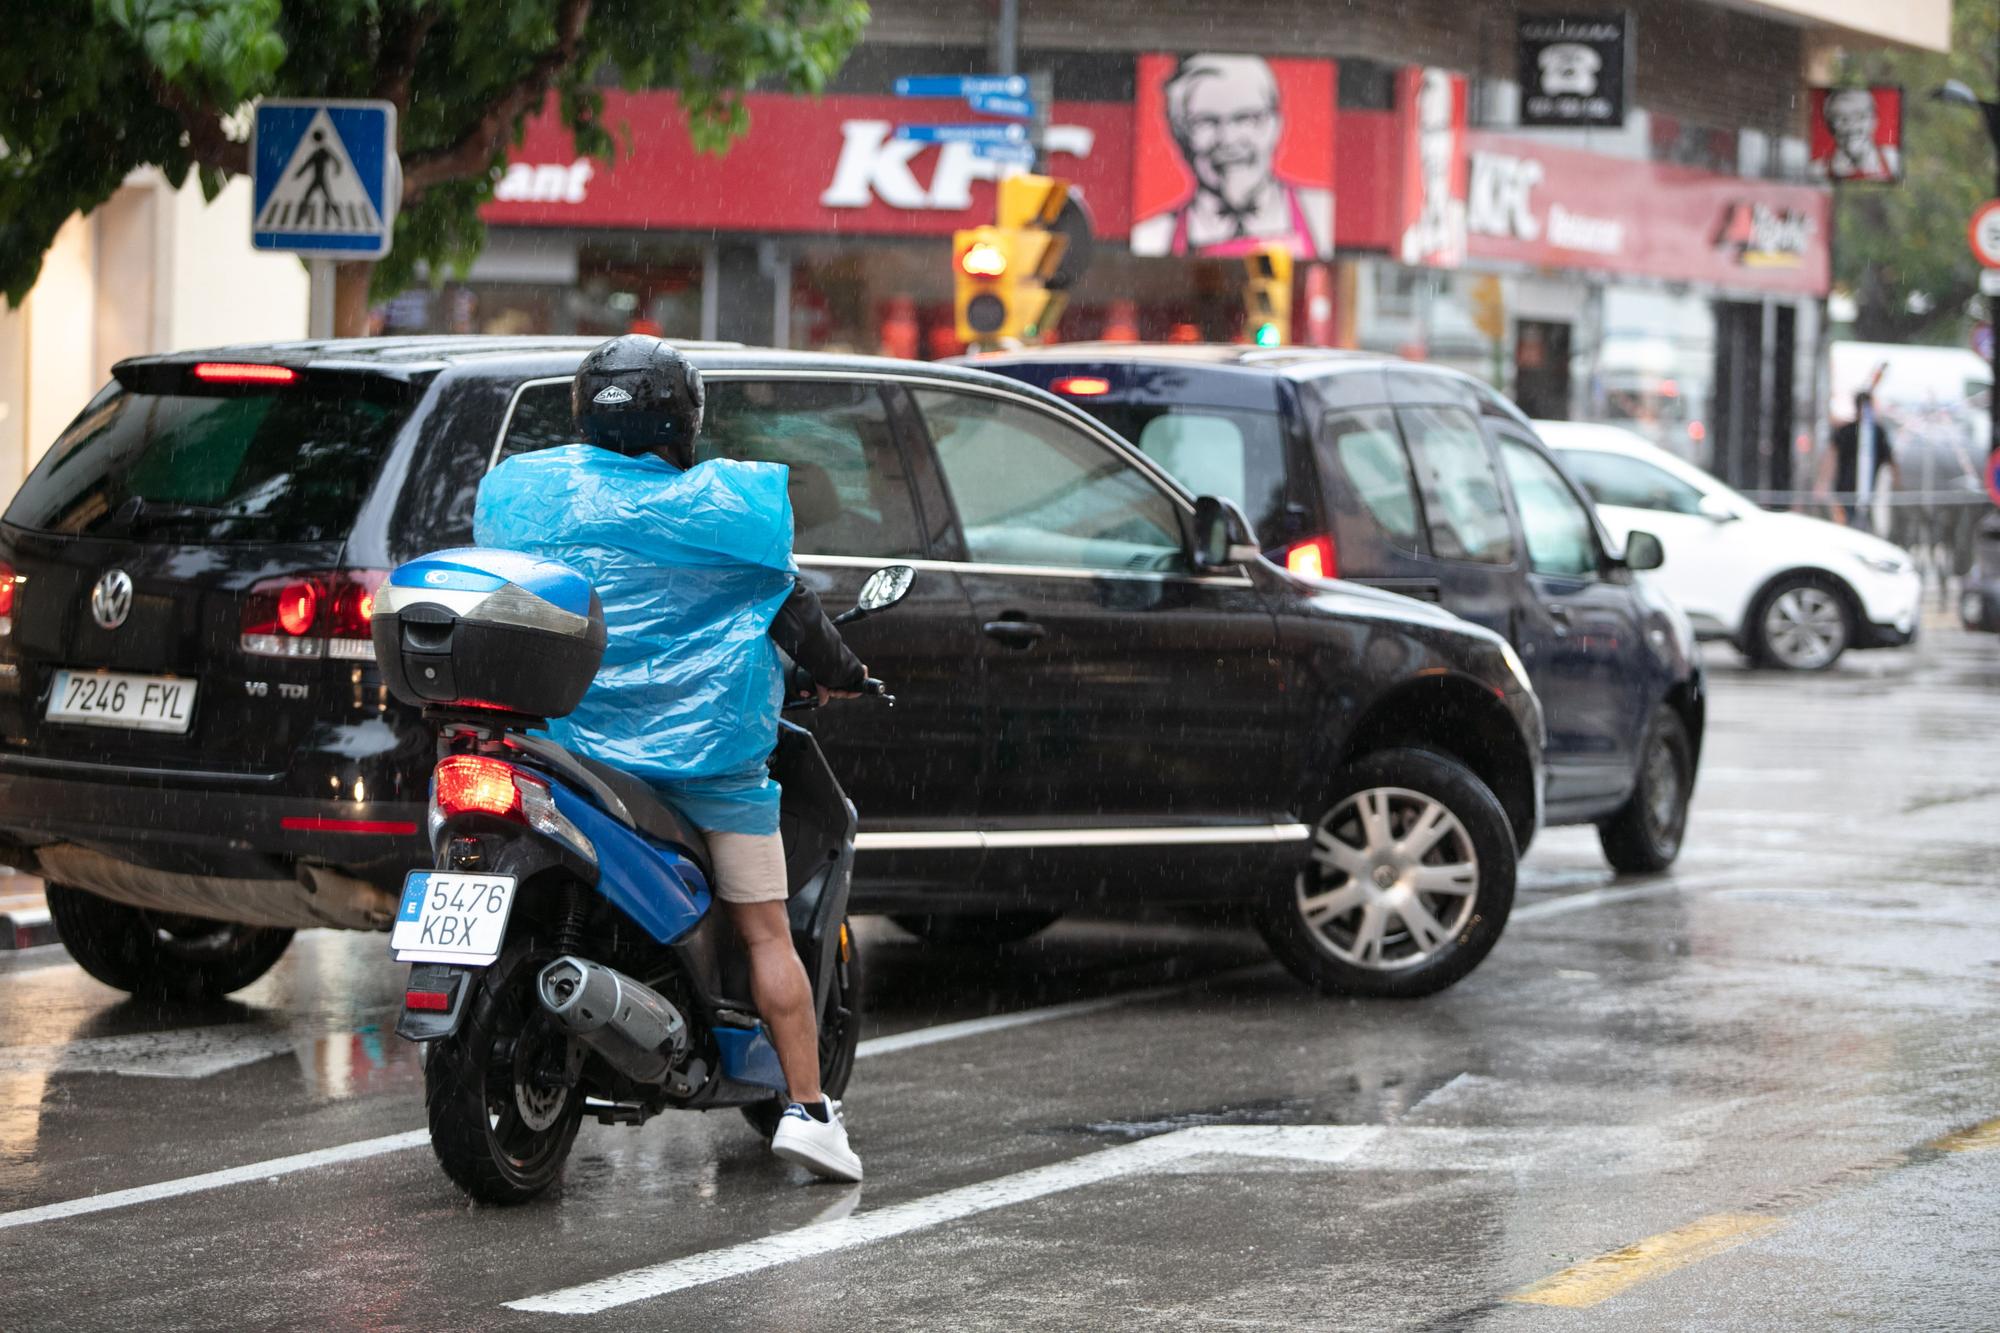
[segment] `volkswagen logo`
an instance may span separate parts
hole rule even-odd
[[[125,622],[131,610],[134,589],[131,577],[121,569],[111,569],[104,573],[93,587],[90,596],[91,613],[96,623],[106,630],[115,630]]]

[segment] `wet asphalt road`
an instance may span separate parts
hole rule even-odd
[[[873,1037],[848,1098],[865,1188],[815,1186],[770,1156],[733,1113],[664,1116],[640,1130],[585,1125],[563,1187],[542,1203],[508,1211],[468,1207],[421,1144],[421,1072],[413,1051],[389,1034],[400,977],[377,937],[304,934],[275,973],[226,1005],[166,1014],[122,1003],[48,947],[0,960],[0,1328],[1142,1328],[2000,1328],[2000,641],[1941,630],[1913,652],[1857,655],[1818,679],[1750,675],[1725,651],[1713,655],[1710,739],[1687,851],[1672,876],[1612,882],[1588,830],[1549,832],[1526,863],[1516,917],[1492,959],[1450,993],[1417,1003],[1319,1001],[1290,983],[1247,932],[1189,925],[1068,925],[1002,953],[926,949],[883,922],[864,932]],[[997,1013],[1033,1021],[939,1028]]]

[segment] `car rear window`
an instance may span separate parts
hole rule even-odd
[[[1214,495],[1230,499],[1244,511],[1260,537],[1270,541],[1283,527],[1287,488],[1285,443],[1281,420],[1277,412],[1192,405],[1084,404],[1087,410],[1131,442],[1195,495]]]
[[[27,529],[78,536],[169,539],[186,543],[309,542],[344,539],[397,431],[410,412],[406,393],[365,389],[346,379],[266,388],[176,386],[175,392],[141,392],[115,385],[97,397],[50,448],[7,508],[5,521]]]

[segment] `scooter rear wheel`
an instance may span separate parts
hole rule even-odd
[[[846,920],[842,922],[842,947],[836,956],[836,969],[826,1011],[819,1023],[820,1078],[823,1091],[830,1097],[842,1098],[852,1076],[861,1025],[861,958]],[[760,1136],[768,1140],[775,1132],[786,1105],[781,1096],[740,1108],[745,1119]]]
[[[513,945],[483,976],[459,1031],[437,1042],[425,1065],[427,1111],[433,1150],[447,1175],[477,1201],[495,1204],[518,1204],[536,1197],[559,1177],[579,1128],[584,1099],[570,1063],[570,1039],[552,1026],[535,999],[534,984],[540,966],[548,960],[525,947]]]

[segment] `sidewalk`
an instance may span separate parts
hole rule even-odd
[[[57,937],[47,909],[41,881],[36,877],[19,874],[11,869],[0,867],[0,951],[23,949],[57,942]]]

